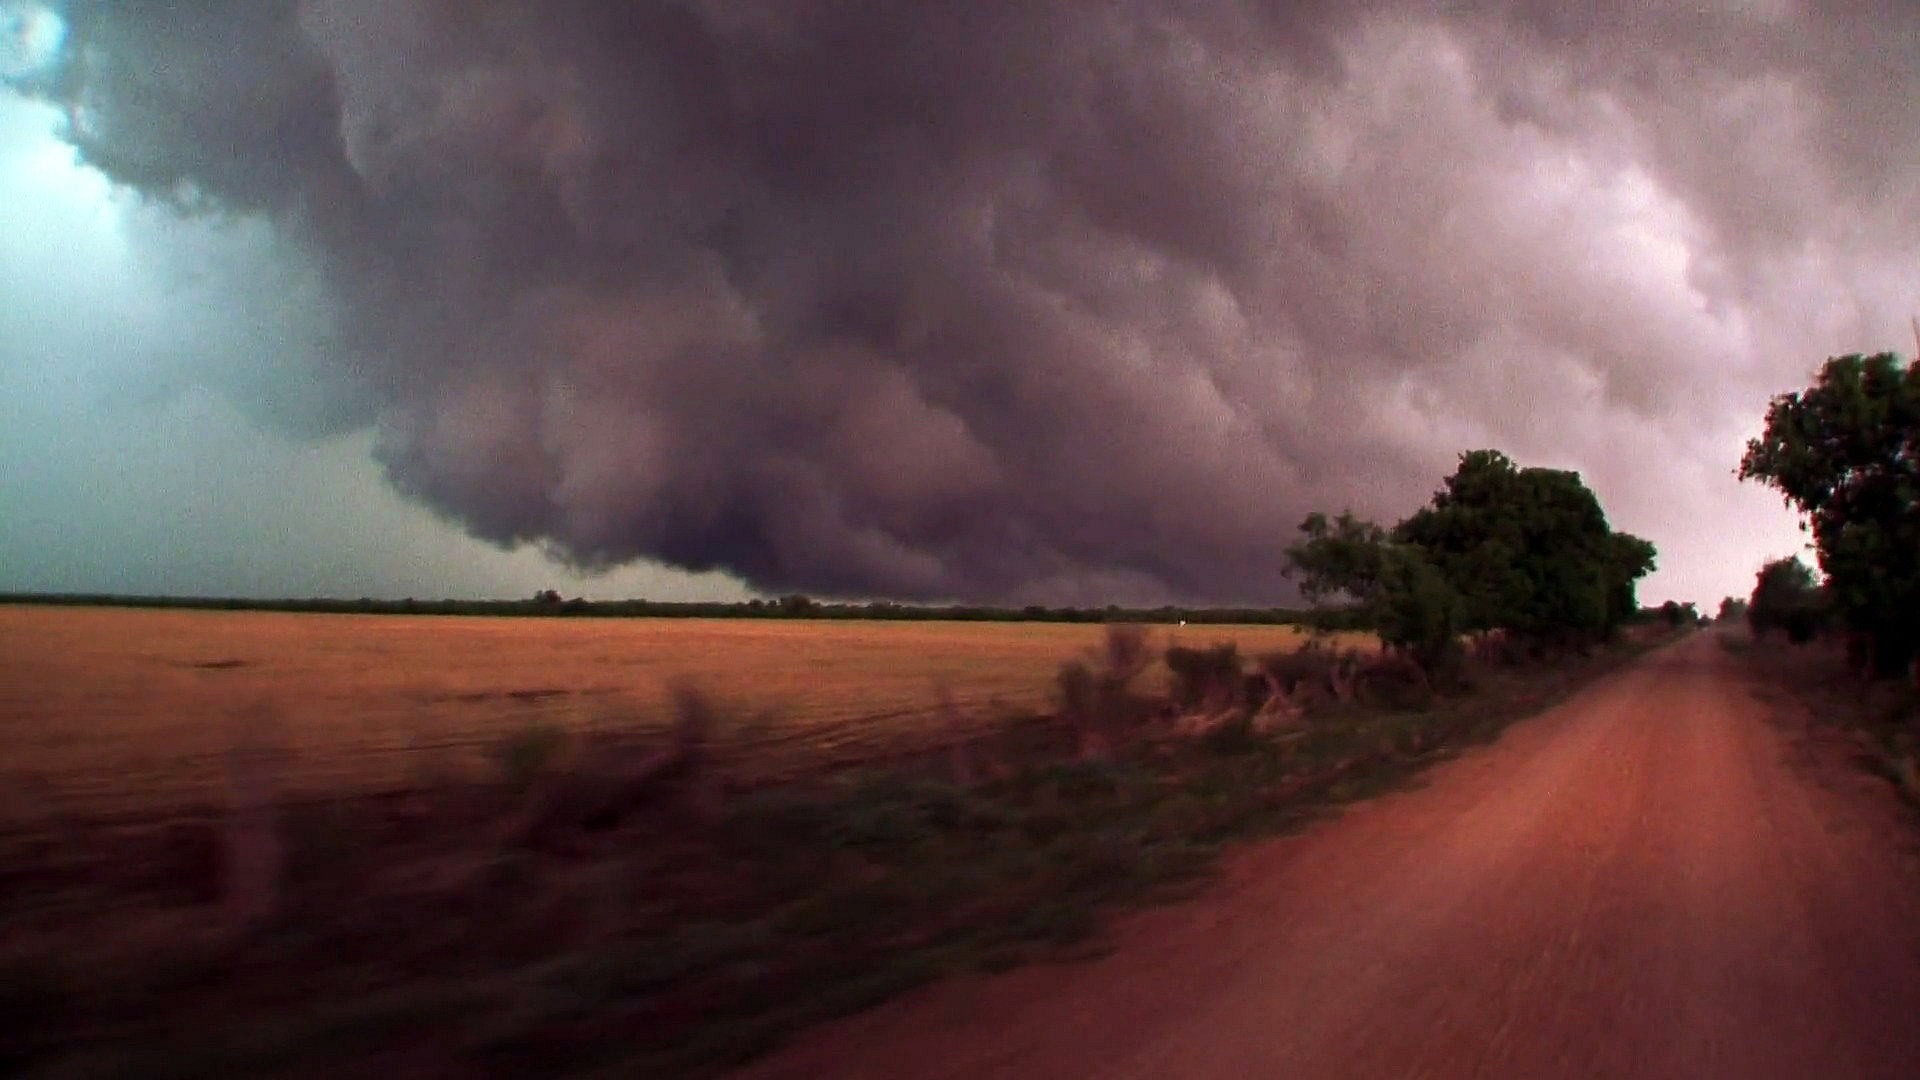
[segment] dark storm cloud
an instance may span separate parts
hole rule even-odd
[[[70,3],[68,62],[37,89],[67,106],[76,145],[109,175],[194,211],[263,216],[325,282],[327,339],[261,361],[248,391],[290,421],[378,429],[380,457],[396,487],[501,545],[540,540],[586,566],[646,558],[735,572],[757,587],[927,597],[1267,600],[1285,595],[1275,557],[1305,509],[1346,505],[1390,517],[1422,498],[1460,449],[1485,443],[1583,466],[1623,488],[1699,450],[1716,401],[1775,387],[1780,371],[1886,330],[1894,295],[1861,296],[1916,240],[1920,28],[1906,8],[1612,5],[1584,14],[1527,2],[1434,19],[1424,5],[1180,3],[567,3],[287,0],[134,4]]]

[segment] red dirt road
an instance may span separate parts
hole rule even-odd
[[[1655,654],[1432,774],[1428,786],[1373,801],[1303,835],[1250,847],[1199,900],[1126,918],[1108,958],[947,982],[811,1034],[743,1074],[758,1079],[944,1077],[1920,1077],[1920,863],[1911,822],[1887,786],[1839,762],[1835,745],[1807,740],[1800,720],[1763,703],[1735,660],[1705,633]]]

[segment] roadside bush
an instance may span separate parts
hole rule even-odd
[[[1790,641],[1799,644],[1810,642],[1825,628],[1829,609],[1826,595],[1817,582],[1814,571],[1794,556],[1770,561],[1756,574],[1756,583],[1745,613],[1751,629],[1756,637],[1763,637],[1775,630],[1783,630]]]
[[[1359,673],[1358,681],[1362,695],[1369,701],[1391,709],[1407,711],[1424,709],[1430,707],[1436,697],[1433,683],[1419,663],[1408,657],[1394,653],[1386,653],[1364,666]]]
[[[1790,610],[1786,615],[1784,621],[1785,629],[1788,640],[1795,644],[1805,644],[1814,640],[1819,634],[1825,621],[1821,612],[1809,607],[1801,607]]]
[[[1536,659],[1532,643],[1520,636],[1496,629],[1473,635],[1466,650],[1475,661],[1493,666],[1507,668],[1522,666]]]
[[[1355,695],[1355,680],[1363,662],[1358,654],[1329,647],[1313,640],[1305,645],[1295,650],[1264,654],[1258,661],[1258,669],[1271,679],[1274,686],[1296,704],[1304,708],[1311,708],[1329,701],[1347,702]]]
[[[508,830],[509,842],[570,850],[583,842],[585,833],[608,830],[640,808],[661,805],[687,823],[707,828],[722,818],[722,780],[714,743],[725,716],[703,691],[689,682],[678,682],[672,687],[673,729],[664,743],[619,739],[588,739],[559,763],[558,758],[568,739],[554,737],[538,725],[509,737],[495,754],[522,799],[519,814]]]
[[[1106,677],[1123,687],[1129,687],[1153,661],[1145,627],[1132,624],[1110,624],[1106,628],[1099,657],[1104,663]]]
[[[1151,661],[1144,630],[1138,626],[1110,625],[1101,647],[1090,658],[1063,663],[1056,676],[1056,694],[1060,715],[1075,728],[1081,758],[1102,758],[1110,751],[1117,733],[1137,726],[1152,714],[1152,705],[1136,691],[1133,684]]]
[[[1165,651],[1163,659],[1173,676],[1172,703],[1181,712],[1217,711],[1242,702],[1245,696],[1243,663],[1234,643],[1220,643],[1208,648],[1172,646]]]

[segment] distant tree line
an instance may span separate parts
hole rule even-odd
[[[0,593],[0,602],[53,605],[352,614],[546,617],[883,620],[1100,623],[1305,624],[1310,614],[1300,609],[1256,607],[1065,607],[1043,606],[920,605],[891,602],[831,602],[800,595],[735,602],[683,602],[640,599],[598,600],[562,597],[556,590],[544,590],[526,600],[285,598],[277,599],[190,597],[63,593]],[[1353,610],[1314,613],[1315,624],[1337,629],[1367,629],[1365,611]]]
[[[1640,608],[1638,622],[1663,622],[1674,629],[1698,625],[1706,621],[1692,602],[1681,602],[1667,600],[1657,608]]]

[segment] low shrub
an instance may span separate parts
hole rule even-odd
[[[1137,691],[1134,684],[1151,661],[1144,631],[1137,626],[1109,625],[1102,646],[1088,658],[1070,661],[1060,667],[1055,678],[1059,715],[1074,727],[1080,758],[1090,760],[1109,756],[1116,742],[1151,716],[1155,711],[1153,703]]]
[[[1395,710],[1416,710],[1428,708],[1433,704],[1436,696],[1433,682],[1417,662],[1399,654],[1385,653],[1364,665],[1357,676],[1361,693],[1369,702]]]
[[[1171,692],[1172,704],[1181,712],[1218,711],[1243,702],[1245,696],[1244,667],[1236,645],[1227,641],[1204,649],[1174,645],[1165,650],[1163,660],[1173,676]]]
[[[536,720],[527,723],[501,737],[491,748],[489,755],[497,769],[500,781],[515,793],[525,793],[552,768],[568,741],[566,730],[550,721]]]

